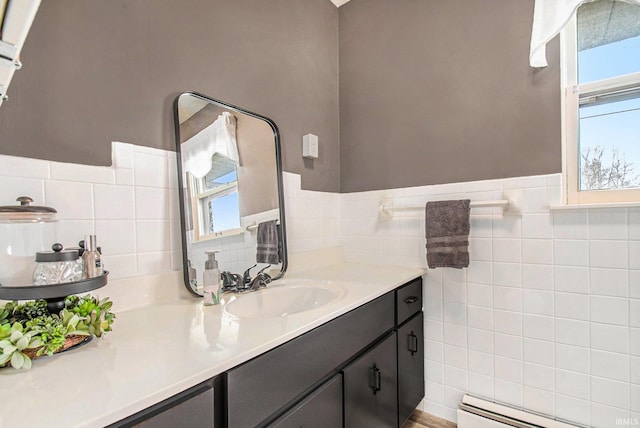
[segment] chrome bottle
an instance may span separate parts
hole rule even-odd
[[[85,248],[82,255],[83,273],[83,278],[85,279],[97,277],[103,274],[103,269],[100,254],[97,249],[97,241],[95,235],[87,235],[85,238]]]

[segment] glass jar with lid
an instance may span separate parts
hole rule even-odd
[[[79,256],[79,251],[76,249],[70,249],[64,250],[62,244],[57,243],[52,245],[52,251],[42,251],[36,253],[36,267],[33,276],[33,285],[42,285],[55,284],[78,281],[82,278],[82,262]]]
[[[21,204],[15,205],[0,206],[0,286],[21,286],[32,285],[32,278],[35,267],[34,256],[36,252],[46,250],[56,240],[57,230],[56,209],[48,207],[32,205],[33,199],[27,196],[21,196],[16,199]]]

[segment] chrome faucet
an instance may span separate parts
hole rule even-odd
[[[237,291],[238,287],[242,287],[243,283],[243,279],[240,275],[227,271],[222,271],[221,275],[223,283],[222,290],[224,292],[233,291]]]
[[[254,278],[249,284],[249,290],[254,290],[254,291],[267,286],[271,282],[272,278],[268,274],[263,272],[271,265],[269,265],[264,268],[260,270]]]
[[[249,271],[258,265],[256,264],[247,269],[242,276],[228,271],[223,271],[221,274],[223,282],[222,291],[225,292],[233,292],[240,293],[250,291],[254,291],[264,287],[271,282],[271,277],[264,271],[271,266],[268,265],[260,270],[252,280],[251,276]]]
[[[251,269],[252,269],[258,265],[256,264],[254,264],[254,265],[250,267],[244,272],[242,277],[243,279],[243,285],[245,288],[244,292],[248,288],[250,283],[251,283],[251,278],[250,273]]]

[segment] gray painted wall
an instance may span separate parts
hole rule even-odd
[[[548,50],[549,68],[534,71],[528,64],[528,51],[533,13],[534,0],[352,0],[340,8],[339,25],[341,192],[348,192],[552,173],[561,172],[560,133],[560,92],[558,43],[552,43]]]
[[[114,140],[168,149],[173,149],[172,99],[182,90],[195,90],[274,119],[282,134],[284,170],[301,174],[304,189],[345,192],[549,173],[561,171],[558,43],[552,43],[547,52],[551,66],[540,71],[529,68],[527,56],[534,0],[353,0],[337,10],[328,0],[244,0],[225,2],[218,0],[115,0],[106,2],[79,0],[44,0],[23,51],[24,68],[17,73],[10,88],[11,100],[0,107],[0,153],[98,165],[110,165],[110,142]],[[313,161],[301,159],[301,136],[310,132],[320,136],[320,158]],[[340,79],[338,96],[338,45]]]
[[[282,138],[284,170],[302,174],[304,188],[338,192],[340,183],[337,41],[338,9],[327,0],[183,0],[179,1],[159,0],[44,0],[22,51],[23,69],[16,73],[9,90],[11,99],[0,107],[0,154],[108,166],[111,162],[111,141],[120,141],[165,149],[174,150],[172,101],[181,91],[194,90],[271,118],[278,124]],[[321,158],[306,164],[302,158],[302,135],[312,132],[320,137]]]

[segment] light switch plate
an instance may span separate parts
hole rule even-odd
[[[303,136],[303,158],[317,159],[319,150],[318,149],[318,136],[312,134],[308,134]]]

